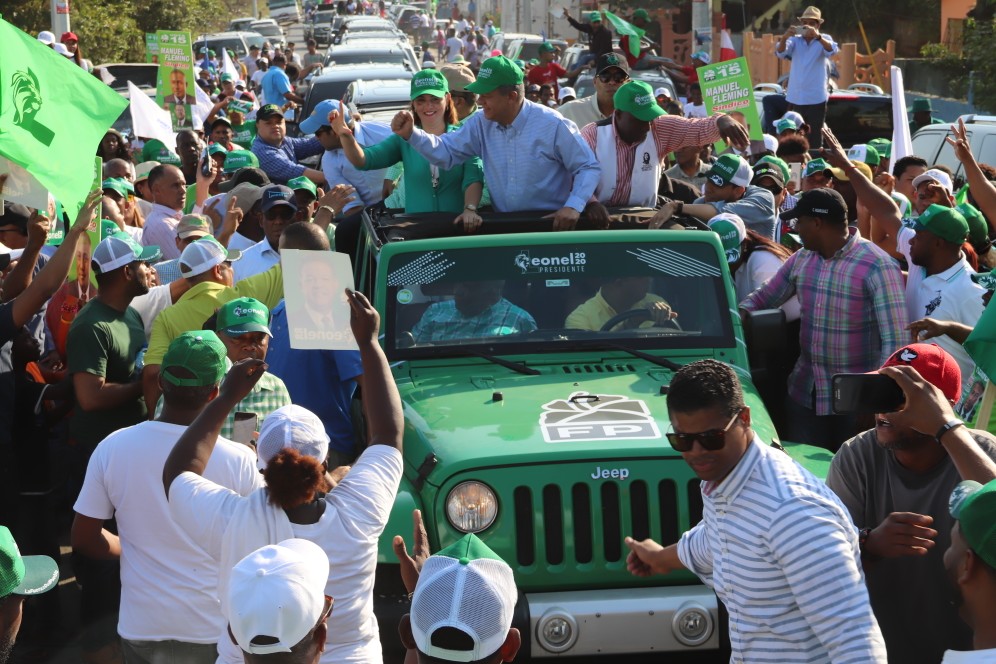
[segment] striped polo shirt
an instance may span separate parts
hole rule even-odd
[[[831,489],[781,451],[765,445],[756,437],[736,466],[721,483],[703,482],[703,521],[682,536],[677,549],[681,562],[717,593],[728,609],[732,662],[831,662],[835,664],[887,662],[885,643],[871,608],[861,566],[857,533],[845,508]]]

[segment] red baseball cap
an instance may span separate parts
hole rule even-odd
[[[64,43],[67,41],[74,41],[78,42],[79,40],[76,34],[72,32],[64,32],[61,37],[59,42]]]
[[[960,367],[950,354],[935,344],[915,343],[900,348],[884,363],[883,367],[906,365],[911,366],[929,383],[940,389],[950,401],[955,402],[961,397],[961,374]]]

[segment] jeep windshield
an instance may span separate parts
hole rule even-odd
[[[394,254],[387,268],[386,345],[393,358],[439,357],[449,355],[544,353],[588,348],[667,349],[735,346],[730,311],[723,278],[726,266],[720,264],[716,249],[709,242],[677,240],[678,233],[652,234],[667,242],[582,242],[567,244],[515,244],[453,248]]]

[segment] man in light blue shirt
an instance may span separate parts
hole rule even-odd
[[[820,33],[819,29],[823,21],[820,10],[810,5],[798,18],[802,26],[791,26],[780,38],[776,46],[776,54],[778,58],[792,60],[786,97],[790,109],[800,113],[810,128],[808,139],[811,148],[822,148],[822,128],[824,124],[828,95],[828,82],[830,59],[840,49],[829,35]]]
[[[300,104],[304,104],[304,99],[293,91],[289,78],[285,72],[286,58],[283,54],[278,53],[274,58],[268,70],[261,80],[261,85],[264,104],[274,104],[281,107],[289,101]]]
[[[412,114],[406,110],[398,113],[392,122],[392,129],[431,163],[443,169],[452,168],[475,156],[480,156],[484,164],[485,178],[494,208],[500,212],[524,210],[550,210],[554,230],[569,230],[574,228],[581,213],[589,202],[600,178],[600,168],[594,154],[582,137],[576,125],[553,110],[525,100],[522,71],[510,60],[503,56],[488,58],[482,65],[475,82],[466,87],[466,91],[478,94],[482,112],[471,115],[457,131],[435,136],[415,128]]]

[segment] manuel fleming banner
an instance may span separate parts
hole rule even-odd
[[[743,114],[751,141],[763,141],[763,130],[754,95],[753,88],[746,58],[740,57],[735,59],[704,66],[697,69],[703,100],[709,115],[738,112]],[[720,143],[721,147],[720,152],[726,149],[725,144]]]
[[[191,106],[196,104],[194,62],[190,34],[186,32],[166,31],[158,31],[156,35],[158,39],[158,56],[159,68],[157,92],[157,103],[171,114],[174,131],[194,127]]]

